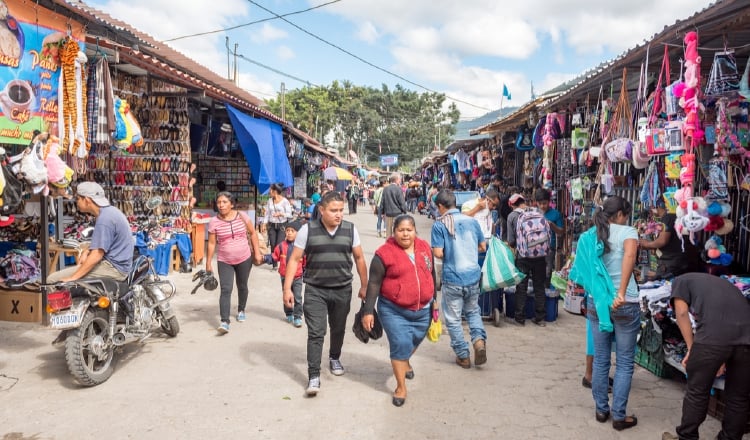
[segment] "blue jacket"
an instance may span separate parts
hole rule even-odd
[[[613,332],[613,327],[610,317],[610,308],[615,298],[616,292],[610,276],[604,264],[602,257],[604,250],[604,245],[597,238],[596,227],[592,227],[580,235],[573,264],[569,274],[570,280],[582,286],[587,293],[592,297],[599,320],[599,329],[603,332]]]

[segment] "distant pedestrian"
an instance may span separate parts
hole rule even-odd
[[[403,192],[401,188],[401,176],[397,173],[393,173],[389,179],[389,184],[384,187],[381,201],[383,214],[385,215],[386,221],[386,236],[387,238],[393,229],[393,219],[399,215],[407,213],[407,209]]]
[[[262,220],[261,229],[267,232],[269,248],[272,250],[285,239],[285,226],[293,217],[293,209],[291,203],[283,195],[284,189],[284,185],[280,183],[275,183],[270,185],[269,194],[269,198],[266,206],[265,215]],[[277,268],[277,263],[273,262],[273,268]]]
[[[365,298],[368,277],[366,264],[357,229],[352,223],[343,220],[344,208],[344,200],[338,192],[332,191],[325,194],[318,205],[320,218],[303,225],[298,232],[294,244],[292,256],[288,259],[284,285],[284,303],[289,308],[294,306],[293,281],[303,257],[307,258],[304,277],[305,289],[303,310],[308,330],[307,347],[308,377],[307,396],[316,396],[320,389],[320,367],[327,320],[330,330],[329,367],[332,374],[338,376],[345,374],[340,358],[346,327],[346,321],[350,308],[352,292],[352,262],[356,265],[361,284],[358,296],[361,300]]]
[[[476,366],[486,363],[486,334],[482,321],[478,299],[480,292],[479,285],[481,269],[478,263],[478,252],[486,251],[486,240],[477,220],[460,213],[456,207],[456,197],[452,191],[442,190],[435,196],[439,216],[433,225],[431,235],[431,242],[434,258],[443,258],[442,281],[442,305],[446,325],[451,341],[451,346],[456,355],[456,363],[463,368],[471,368],[469,347],[465,340],[461,323],[462,313],[466,318],[475,355],[474,362]]]
[[[377,217],[376,227],[377,235],[380,239],[385,233],[384,228],[384,217],[382,203],[381,204],[383,191],[384,189],[382,183],[378,181],[375,185],[376,187],[373,196],[373,210]]]

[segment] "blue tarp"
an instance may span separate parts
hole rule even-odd
[[[245,114],[228,104],[225,104],[234,130],[246,160],[251,170],[251,178],[261,194],[266,193],[272,183],[282,183],[288,187],[294,184],[283,138],[281,125],[265,119],[255,118]]]

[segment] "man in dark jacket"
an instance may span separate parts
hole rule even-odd
[[[401,176],[397,173],[395,173],[390,176],[388,185],[384,188],[381,200],[382,210],[386,218],[386,239],[392,235],[392,228],[394,218],[407,212],[405,197],[400,185],[401,181]]]

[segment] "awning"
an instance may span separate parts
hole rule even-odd
[[[293,186],[293,178],[284,143],[281,125],[266,119],[254,118],[225,103],[232,126],[236,134],[241,148],[251,171],[251,177],[259,192],[266,193],[272,183],[281,183],[288,187]]]

